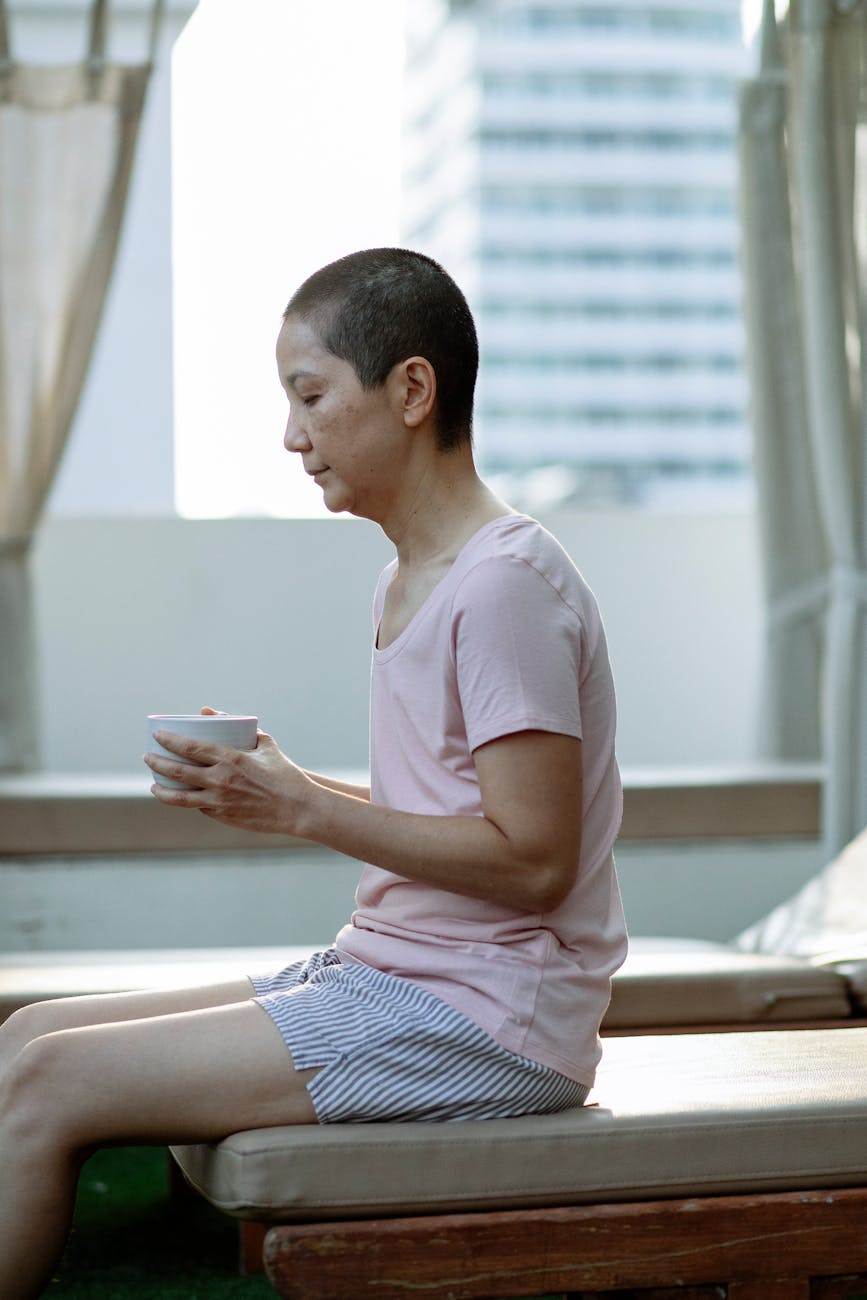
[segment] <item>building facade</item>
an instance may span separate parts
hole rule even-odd
[[[477,316],[482,348],[475,437],[486,473],[509,478],[513,497],[531,482],[549,498],[649,499],[661,490],[748,482],[749,444],[743,371],[736,181],[737,86],[748,67],[737,0],[408,0],[404,170],[404,241],[441,259],[466,288]]]

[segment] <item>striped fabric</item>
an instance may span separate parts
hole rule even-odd
[[[588,1089],[548,1067],[509,1052],[466,1017],[420,986],[364,965],[342,962],[334,950],[323,951],[272,975],[251,977],[258,1001],[277,1024],[297,1069],[323,1067],[307,1087],[321,1123],[355,1123],[381,1121],[445,1121],[498,1118],[558,1111],[583,1105]]]

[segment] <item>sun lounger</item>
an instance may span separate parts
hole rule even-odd
[[[607,1034],[698,1031],[773,1027],[777,1025],[831,1027],[867,1017],[867,953],[843,952],[816,959],[741,952],[729,945],[635,938],[626,961],[613,980],[612,997],[603,1027]]]
[[[609,1038],[596,1089],[588,1107],[557,1116],[449,1124],[372,1124],[275,1128],[239,1133],[218,1144],[174,1148],[174,1157],[193,1186],[218,1208],[245,1221],[249,1255],[263,1249],[264,1267],[278,1294],[295,1300],[403,1300],[414,1293],[433,1299],[561,1294],[601,1296],[627,1288],[684,1288],[688,1297],[728,1295],[728,1300],[803,1300],[867,1294],[867,1028],[639,1037]]]

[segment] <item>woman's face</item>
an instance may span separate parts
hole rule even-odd
[[[290,316],[280,330],[276,352],[280,382],[289,398],[290,409],[283,441],[286,449],[300,455],[306,472],[322,490],[324,502],[330,512],[346,512],[381,521],[401,476],[405,430],[402,420],[396,420],[395,401],[388,378],[380,388],[363,389],[351,364],[327,351],[313,327],[302,319]]]

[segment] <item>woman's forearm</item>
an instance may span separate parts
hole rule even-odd
[[[535,913],[552,910],[566,897],[576,878],[581,837],[581,742],[569,736],[538,732],[515,733],[480,747],[474,754],[482,815],[439,815],[404,811],[371,802],[368,787],[309,774],[290,761],[267,733],[260,733],[256,751],[235,751],[160,732],[154,737],[177,758],[148,753],[145,760],[155,773],[183,783],[179,789],[155,783],[151,791],[165,804],[196,809],[227,824],[255,831],[299,836],[420,883]],[[197,786],[185,785],[191,771]],[[196,763],[194,770],[178,758]]]
[[[353,797],[363,801],[370,801],[370,786],[364,786],[305,770],[305,774],[316,784],[326,789]]]
[[[462,895],[487,900],[535,913],[547,911],[562,899],[563,871],[547,854],[536,854],[512,840],[486,817],[426,815],[399,811],[348,795],[334,788],[317,785],[295,820],[294,833],[319,844],[419,882]]]

